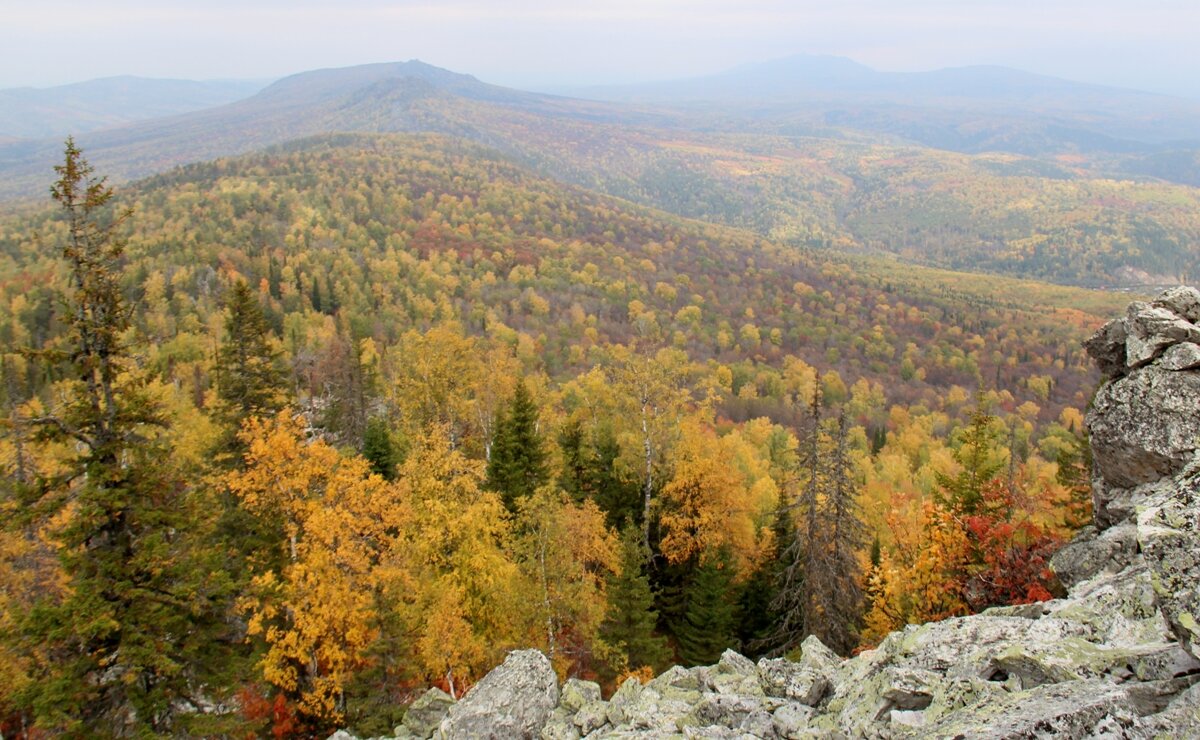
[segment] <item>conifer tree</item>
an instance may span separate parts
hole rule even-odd
[[[648,579],[642,570],[649,557],[643,550],[637,529],[628,525],[622,533],[620,571],[609,577],[607,588],[608,609],[600,630],[600,638],[616,652],[619,665],[612,666],[610,679],[623,670],[635,670],[643,666],[650,666],[658,671],[670,660],[670,651],[665,638],[655,633],[657,614],[653,608],[654,597]]]
[[[371,471],[379,475],[388,481],[393,481],[396,477],[397,454],[390,430],[386,421],[380,418],[372,418],[367,424],[364,436],[362,454],[370,465]]]
[[[48,733],[93,736],[126,736],[185,731],[179,717],[197,715],[192,699],[206,682],[205,669],[221,659],[205,653],[215,649],[224,581],[201,559],[197,539],[207,531],[208,513],[174,472],[159,433],[167,419],[146,392],[121,339],[131,316],[120,288],[118,266],[125,246],[118,233],[130,212],[112,212],[114,194],[69,138],[51,195],[62,206],[68,229],[62,253],[69,267],[71,397],[62,408],[27,422],[39,426],[44,439],[72,443],[76,453],[62,474],[33,486],[25,503],[26,513],[63,518],[57,537],[60,563],[70,585],[61,599],[47,595],[23,616],[22,635],[36,650],[40,676],[26,687],[17,700]]]
[[[773,561],[773,596],[769,606],[772,624],[770,631],[750,646],[752,650],[771,655],[782,655],[800,644],[806,635],[804,618],[808,596],[806,589],[804,566],[805,540],[791,513],[795,504],[783,494],[776,511],[773,524],[776,546],[776,556]]]
[[[539,412],[524,382],[517,384],[513,397],[505,414],[499,421],[487,469],[489,487],[500,493],[507,508],[515,512],[517,499],[530,495],[548,480],[549,476],[546,454],[538,428]]]
[[[858,554],[866,545],[867,530],[861,518],[861,508],[857,499],[858,490],[854,483],[854,476],[847,450],[848,434],[846,414],[844,408],[840,415],[832,454],[829,460],[829,491],[826,516],[829,545],[826,552],[826,574],[823,580],[829,592],[823,600],[826,607],[826,618],[819,636],[826,645],[837,652],[847,655],[858,643],[858,628],[863,609],[862,573]]]
[[[954,476],[938,473],[937,479],[941,492],[935,496],[936,501],[957,515],[971,515],[976,513],[984,503],[984,491],[987,483],[997,476],[1003,466],[1003,461],[996,459],[994,454],[997,444],[997,436],[992,427],[995,417],[988,412],[986,402],[981,391],[976,397],[976,406],[972,413],[969,425],[965,431],[962,444],[953,454],[962,469]]]
[[[715,663],[726,649],[736,646],[737,603],[729,596],[734,589],[733,582],[734,567],[729,552],[723,548],[715,554],[703,560],[694,570],[691,578],[684,591],[685,605],[682,617],[674,626],[674,633],[677,640],[679,659],[686,666],[707,665]]]
[[[225,339],[217,352],[217,395],[221,402],[217,413],[226,426],[226,448],[237,448],[237,434],[246,418],[272,416],[283,406],[285,395],[285,375],[279,352],[271,342],[271,328],[258,300],[244,281],[238,281],[232,287],[226,304]]]

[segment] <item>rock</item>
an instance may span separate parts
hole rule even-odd
[[[1181,342],[1193,342],[1200,341],[1200,327],[1167,309],[1139,302],[1135,302],[1130,305],[1125,318],[1127,336],[1125,350],[1127,367],[1131,369],[1143,366],[1153,361],[1167,348]]]
[[[1106,324],[1091,337],[1083,343],[1084,348],[1096,363],[1104,376],[1115,376],[1123,373],[1127,367],[1126,352],[1127,327],[1124,319],[1117,319]]]
[[[1158,363],[1162,369],[1174,372],[1189,370],[1200,368],[1200,345],[1189,342],[1174,345],[1164,351]]]
[[[928,738],[955,738],[984,737],[1001,739],[1056,737],[1061,738],[1088,738],[1102,723],[1127,731],[1137,723],[1137,714],[1123,687],[1101,680],[1087,680],[1060,684],[1053,684],[990,698],[922,729],[921,736]]]
[[[1200,291],[1193,287],[1185,286],[1180,286],[1163,291],[1153,302],[1153,306],[1167,309],[1176,315],[1192,323],[1200,323]]]
[[[776,734],[782,738],[791,739],[803,737],[809,729],[809,723],[814,711],[809,707],[794,703],[787,703],[777,708],[772,715],[773,728]]]
[[[356,737],[345,730],[338,730],[328,737],[327,740],[359,740]]]
[[[594,682],[571,678],[563,684],[560,694],[559,706],[573,713],[577,711],[584,705],[601,699],[601,687]]]
[[[1156,602],[1178,640],[1192,655],[1200,657],[1200,521],[1200,459],[1196,459],[1171,485],[1164,486],[1146,502],[1138,516],[1138,538],[1143,557],[1151,569]]]
[[[635,704],[643,688],[641,683],[634,677],[628,677],[608,701],[608,721],[615,726],[619,726],[625,722],[628,716],[627,710]]]
[[[402,725],[410,734],[418,738],[431,738],[455,701],[450,695],[438,688],[431,688],[409,706],[403,718]]]
[[[761,659],[758,665],[759,681],[764,694],[771,697],[786,698],[808,706],[816,706],[831,688],[831,683],[825,673],[785,659]]]
[[[728,648],[721,656],[717,665],[717,673],[739,675],[745,677],[756,677],[756,666],[751,660]]]
[[[573,712],[560,707],[553,712],[541,731],[540,736],[541,740],[579,740],[581,733],[573,722]]]
[[[1121,570],[1133,560],[1137,553],[1137,527],[1131,524],[1108,528],[1099,534],[1094,526],[1088,526],[1081,530],[1073,540],[1053,555],[1050,561],[1050,566],[1062,584],[1068,588],[1083,581],[1090,579],[1103,572],[1116,572]]]
[[[511,652],[502,665],[491,671],[458,702],[451,707],[439,730],[442,737],[452,740],[459,738],[538,738],[559,700],[559,690],[556,676],[548,658],[536,649]]]
[[[583,735],[587,735],[598,730],[608,724],[607,705],[600,701],[592,701],[580,708],[573,718],[573,723]]]
[[[1154,483],[1177,474],[1194,455],[1200,436],[1200,373],[1164,371],[1153,365],[1133,372],[1127,376],[1104,384],[1097,393],[1087,417],[1096,470],[1105,486],[1130,489],[1145,484]],[[1097,501],[1097,520],[1109,523],[1115,517],[1107,516],[1105,502]]]

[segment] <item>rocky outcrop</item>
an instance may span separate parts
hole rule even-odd
[[[714,667],[672,668],[644,685],[630,678],[605,702],[596,684],[571,679],[560,690],[548,660],[535,651],[516,652],[450,709],[435,731],[424,717],[397,729],[412,737],[423,727],[438,737],[621,738],[625,737],[766,738],[1125,738],[1200,737],[1200,455],[1200,291],[1176,287],[1149,303],[1133,303],[1125,316],[1106,325],[1085,345],[1107,376],[1087,417],[1095,460],[1094,493],[1095,523],[1059,552],[1050,563],[1067,590],[1064,598],[906,628],[889,636],[875,649],[843,661],[813,637],[804,642],[797,660],[765,659],[755,663],[729,650]],[[445,711],[445,698],[418,701],[409,712]]]

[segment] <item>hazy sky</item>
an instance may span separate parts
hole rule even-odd
[[[0,87],[53,85],[118,74],[201,79],[275,77],[314,68],[416,58],[497,83],[528,87],[652,80],[708,73],[744,63],[800,53],[837,53],[885,70],[914,70],[970,64],[1000,64],[1076,79],[1200,96],[1200,0],[641,0],[570,1],[566,0],[344,0],[340,2],[299,0],[0,0]]]

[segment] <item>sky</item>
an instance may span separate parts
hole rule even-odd
[[[0,87],[42,87],[122,74],[195,79],[266,79],[311,69],[416,58],[498,84],[534,89],[658,80],[707,74],[739,65],[801,53],[842,55],[884,71],[913,71],[974,64],[997,64],[1084,81],[1200,97],[1200,0],[707,0],[491,0],[105,0],[0,0]]]

